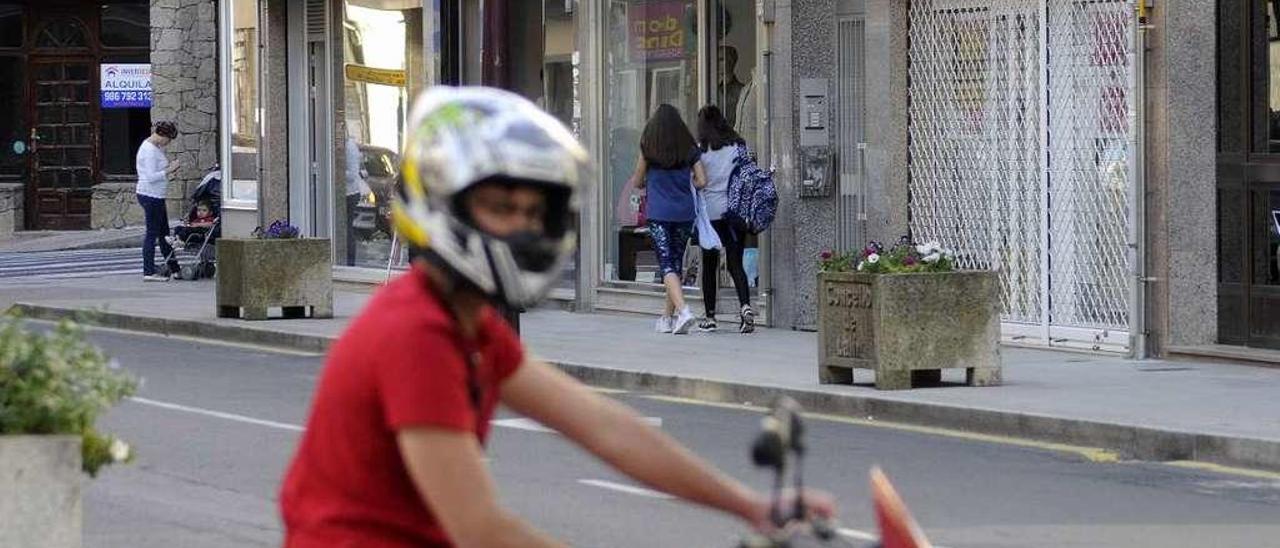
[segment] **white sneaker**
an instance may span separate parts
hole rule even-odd
[[[162,276],[157,274],[153,274],[149,275],[145,275],[143,278],[143,282],[166,282],[170,281],[170,277],[166,276]]]
[[[681,310],[674,320],[673,331],[674,334],[687,334],[690,328],[694,323],[695,317],[689,308],[687,306]]]
[[[662,315],[657,321],[655,330],[659,333],[672,333],[673,329],[673,316]]]

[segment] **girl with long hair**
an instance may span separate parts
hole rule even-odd
[[[630,182],[646,194],[646,226],[658,260],[667,297],[663,313],[657,321],[657,331],[663,333],[686,334],[696,319],[684,300],[682,285],[684,253],[694,229],[695,213],[695,199],[691,185],[700,189],[706,185],[705,171],[699,160],[700,152],[691,133],[675,108],[668,104],[661,104],[647,122],[641,137],[640,156]]]
[[[746,147],[745,141],[731,126],[718,106],[708,105],[700,110],[697,117],[697,138],[702,151],[701,162],[705,166],[707,185],[700,191],[706,203],[707,215],[722,244],[728,272],[733,281],[739,301],[740,331],[745,334],[754,331],[755,315],[750,303],[748,280],[743,265],[744,248],[747,234],[724,218],[728,203],[728,188],[740,147]],[[702,254],[702,291],[706,315],[699,323],[699,328],[704,331],[717,330],[716,305],[718,290],[718,269],[721,250],[703,249]]]

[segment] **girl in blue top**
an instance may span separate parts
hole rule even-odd
[[[706,186],[706,176],[694,138],[677,110],[669,104],[661,104],[645,126],[641,139],[641,152],[631,183],[646,193],[646,225],[658,260],[667,297],[663,314],[657,322],[657,332],[683,334],[688,332],[695,319],[684,299],[682,288],[682,266],[684,254],[694,229],[695,203],[691,184],[700,189]]]

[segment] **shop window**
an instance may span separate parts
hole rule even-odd
[[[26,173],[27,157],[29,146],[25,117],[26,108],[0,108],[0,180],[23,177]],[[0,105],[24,105],[25,66],[24,58],[19,56],[0,56]]]
[[[224,189],[225,197],[232,203],[256,203],[258,198],[259,172],[259,148],[261,132],[258,53],[259,47],[259,2],[255,0],[242,1],[237,0],[232,3],[231,53],[230,58],[231,87],[230,170],[230,186]]]
[[[150,135],[151,128],[150,108],[101,108],[100,113],[100,145],[101,170],[105,176],[130,176],[136,174],[136,151],[140,144]],[[148,63],[149,55],[119,55],[105,56],[101,63]],[[69,112],[68,115],[80,116],[79,113]],[[202,169],[210,166],[198,166]]]
[[[1258,87],[1256,98],[1255,135],[1260,137],[1265,136],[1265,144],[1261,145],[1261,151],[1272,153],[1280,153],[1280,22],[1276,21],[1280,13],[1280,0],[1265,0],[1264,17],[1260,17],[1253,23],[1264,28],[1255,28],[1254,36],[1256,37],[1254,49],[1255,65],[1264,66],[1264,70],[1254,72],[1266,76],[1255,83]]]
[[[111,4],[103,6],[101,14],[101,32],[100,39],[103,46],[108,47],[149,47],[150,41],[150,31],[149,16],[150,8],[148,4],[130,5]]]
[[[22,47],[24,42],[25,35],[24,31],[23,6],[0,6],[0,47]]]

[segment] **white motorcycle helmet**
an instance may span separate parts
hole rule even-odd
[[[413,107],[404,149],[398,197],[391,204],[394,227],[405,241],[420,255],[500,304],[519,309],[536,304],[555,285],[577,242],[573,226],[578,210],[579,188],[585,181],[589,155],[564,125],[529,101],[513,93],[495,89],[438,86],[423,93]],[[542,232],[499,238],[474,227],[460,199],[469,189],[486,182],[534,186],[543,190],[547,200]]]

